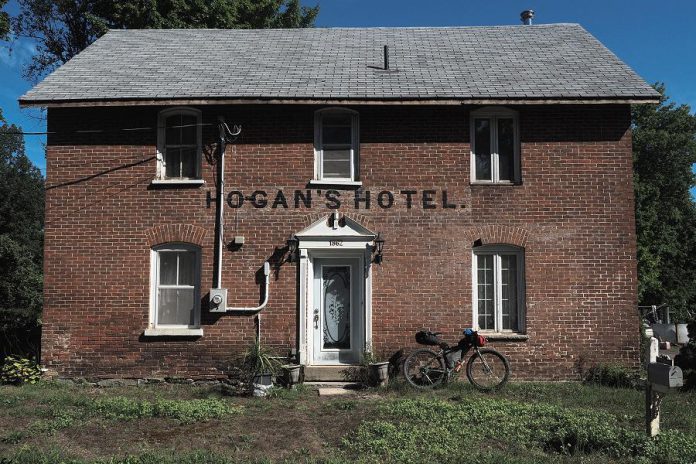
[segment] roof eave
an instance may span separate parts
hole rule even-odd
[[[488,98],[390,98],[375,99],[367,98],[322,98],[302,97],[280,98],[244,97],[231,98],[223,97],[162,98],[157,99],[143,98],[64,100],[18,99],[21,108],[35,107],[48,108],[136,106],[154,106],[193,105],[198,106],[244,104],[250,105],[273,104],[321,104],[344,105],[523,105],[554,105],[591,104],[595,105],[612,104],[659,104],[660,96],[632,96],[628,97],[563,97],[551,98],[547,97],[531,98]]]

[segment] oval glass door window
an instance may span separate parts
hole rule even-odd
[[[350,266],[324,266],[322,270],[323,290],[323,349],[350,349],[351,293]]]

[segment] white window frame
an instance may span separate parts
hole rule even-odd
[[[153,183],[158,184],[202,184],[201,172],[202,156],[202,112],[194,108],[184,107],[176,107],[163,110],[158,113],[157,134],[157,168],[156,177]],[[195,177],[180,177],[170,178],[166,177],[166,119],[175,115],[187,115],[195,117],[197,126],[196,135],[196,144]]]
[[[472,304],[473,316],[472,325],[476,330],[480,330],[478,312],[478,274],[477,257],[486,255],[493,256],[494,270],[494,329],[481,330],[485,333],[524,333],[526,324],[525,273],[524,249],[511,245],[504,245],[487,245],[474,248],[472,255]],[[502,302],[500,297],[502,293],[501,255],[515,255],[517,262],[517,310],[518,330],[502,329]]]
[[[470,176],[472,184],[515,184],[521,182],[521,164],[520,159],[521,145],[520,140],[519,117],[518,112],[508,108],[490,107],[489,106],[470,112]],[[490,135],[491,159],[491,180],[479,179],[476,178],[476,159],[474,151],[475,143],[475,119],[486,118],[491,119]],[[498,137],[498,125],[497,120],[500,119],[513,119],[513,131],[514,137],[513,152],[513,180],[501,180],[499,170]]]
[[[201,252],[200,247],[194,245],[183,243],[168,243],[151,248],[151,250],[149,326],[145,333],[146,336],[201,336],[203,333],[200,327],[201,310],[200,306],[201,294]],[[190,325],[176,324],[158,324],[158,293],[160,277],[160,252],[193,252],[195,254],[194,271],[194,324]]]
[[[333,184],[362,185],[359,181],[359,116],[358,112],[350,109],[337,107],[318,109],[314,115],[314,157],[315,161],[314,170],[314,178],[311,184]],[[338,114],[351,115],[351,176],[344,178],[323,178],[323,157],[322,126],[324,116]]]

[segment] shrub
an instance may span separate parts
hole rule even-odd
[[[621,365],[611,364],[598,364],[588,369],[584,377],[585,383],[595,384],[617,388],[623,388],[642,389],[644,385],[640,375],[640,371],[635,369],[631,369]]]
[[[11,356],[7,356],[0,370],[0,383],[7,384],[21,384],[26,383],[33,384],[39,382],[41,375],[41,369],[34,359]]]
[[[689,338],[689,342],[681,348],[679,353],[675,358],[675,365],[679,366],[683,371],[684,377],[684,387],[687,389],[696,389],[696,320],[687,325]]]

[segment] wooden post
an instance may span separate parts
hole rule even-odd
[[[645,417],[646,423],[646,432],[650,437],[654,437],[659,434],[660,428],[660,407],[662,398],[660,394],[652,389],[652,385],[649,381],[646,385]],[[647,354],[647,364],[654,363],[657,361],[657,357],[659,350],[659,346],[658,341],[655,337],[651,337],[649,348]]]

